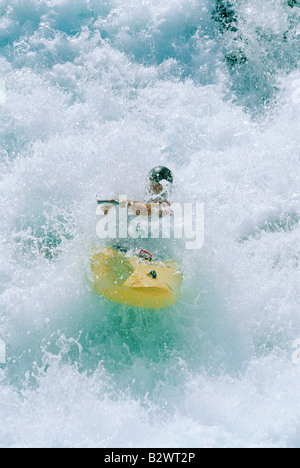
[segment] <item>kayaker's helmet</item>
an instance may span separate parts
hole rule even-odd
[[[150,197],[148,198],[153,202],[157,202],[168,201],[172,191],[173,179],[173,175],[170,169],[166,167],[162,166],[157,166],[151,170],[148,176],[148,180],[150,184],[149,191],[148,193]]]
[[[162,181],[166,181],[171,184],[173,184],[174,179],[171,170],[166,167],[162,166],[157,166],[151,170],[148,176],[148,179],[152,182],[157,183],[161,183]]]

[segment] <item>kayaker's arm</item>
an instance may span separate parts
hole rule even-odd
[[[173,212],[172,211],[170,207],[171,206],[169,202],[153,203],[145,203],[137,202],[133,201],[135,202],[128,202],[128,206],[129,210],[133,215],[140,216],[149,216],[149,217],[153,214],[155,214],[159,216],[159,217],[163,217],[171,214]]]
[[[98,198],[97,203],[97,204],[102,206],[102,210],[105,216],[106,215],[107,215],[112,207],[113,206],[118,206],[120,205],[120,201],[116,200],[99,200]]]
[[[109,200],[97,200],[98,205],[102,205],[104,214],[107,215],[113,206],[118,206],[124,208],[128,207],[129,211],[134,215],[139,216],[150,216],[154,213],[158,213],[160,217],[163,217],[172,214],[171,206],[169,202],[151,203],[144,203],[135,201]]]

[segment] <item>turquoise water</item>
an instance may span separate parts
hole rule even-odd
[[[293,358],[293,342],[300,338],[299,304],[300,213],[299,174],[300,120],[300,92],[299,1],[276,0],[231,0],[131,0],[125,3],[118,0],[3,0],[0,5],[0,215],[0,336],[7,345],[7,364],[0,366],[0,446],[13,447],[300,447],[299,403],[300,366]],[[172,308],[160,311],[139,310],[107,302],[92,290],[88,258],[97,241],[95,196],[109,198],[125,194],[137,200],[144,196],[146,174],[156,163],[170,166],[177,181],[173,196],[177,202],[205,203],[205,245],[199,252],[183,251],[184,286],[182,299]]]

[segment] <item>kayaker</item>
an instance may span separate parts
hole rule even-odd
[[[148,196],[148,202],[153,203],[161,203],[168,202],[169,197],[172,185],[174,181],[172,171],[166,167],[162,166],[157,166],[151,170],[148,176],[149,185]]]
[[[153,212],[158,211],[160,217],[166,216],[171,214],[169,198],[174,179],[171,170],[163,166],[157,166],[152,169],[148,175],[148,188],[144,202],[115,200],[98,200],[98,204],[102,205],[102,210],[105,215],[107,215],[113,206],[126,207],[126,203],[130,213],[139,216],[139,215],[150,216]]]

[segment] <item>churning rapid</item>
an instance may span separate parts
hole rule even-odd
[[[0,215],[0,338],[6,346],[6,362],[0,365],[0,446],[7,447],[300,447],[300,294],[300,170],[300,0],[66,0],[1,0],[0,5]],[[91,284],[89,258],[98,240],[96,234],[96,197],[111,198],[124,194],[139,201],[144,195],[146,175],[155,164],[171,167],[175,180],[174,201],[205,204],[205,240],[203,249],[183,252],[184,285],[182,299],[173,307],[160,311],[139,310],[110,302],[96,294]]]

